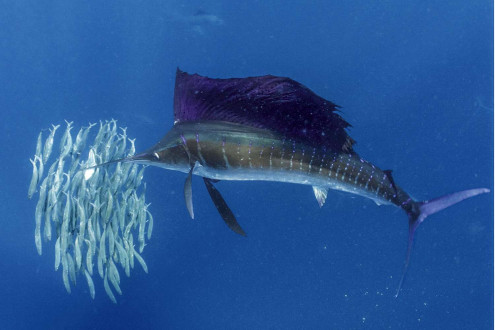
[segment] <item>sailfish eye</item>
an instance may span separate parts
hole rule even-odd
[[[153,154],[156,159],[159,160],[160,159],[159,154],[155,152],[154,154]]]

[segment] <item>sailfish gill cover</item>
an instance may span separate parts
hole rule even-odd
[[[187,73],[177,68],[174,101],[175,123],[196,120],[221,120],[269,130],[280,134],[289,138],[302,141],[312,146],[323,146],[334,151],[341,152],[353,153],[352,147],[355,141],[348,135],[346,129],[350,125],[337,113],[339,106],[319,96],[303,85],[289,78],[269,75],[245,78],[215,79]]]

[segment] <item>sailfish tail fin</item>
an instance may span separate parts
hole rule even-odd
[[[413,202],[412,209],[408,212],[409,222],[409,227],[408,244],[405,263],[402,275],[395,297],[398,297],[400,291],[408,268],[413,242],[414,234],[419,225],[430,215],[434,214],[448,207],[458,203],[468,198],[481,194],[490,192],[490,190],[485,188],[476,188],[478,189],[473,189],[457,192],[427,201],[417,202]]]

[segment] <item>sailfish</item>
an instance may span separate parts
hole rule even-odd
[[[311,185],[319,207],[324,205],[329,188],[370,198],[378,204],[393,205],[403,210],[408,216],[409,231],[405,263],[396,296],[400,291],[409,263],[415,230],[427,217],[463,200],[490,191],[485,188],[468,189],[426,201],[416,201],[394,181],[391,170],[383,170],[358,155],[353,148],[355,142],[348,134],[349,123],[340,116],[339,106],[319,96],[303,85],[289,78],[269,75],[244,78],[214,79],[177,70],[174,95],[174,126],[156,145],[143,152],[127,158],[113,161],[134,162],[187,173],[184,188],[185,203],[190,216],[194,218],[191,182],[193,174],[202,177],[213,203],[229,228],[237,234],[246,235],[225,200],[215,186],[216,182],[222,180],[261,180]]]

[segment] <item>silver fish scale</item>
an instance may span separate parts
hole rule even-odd
[[[93,270],[96,265],[107,295],[115,303],[114,290],[121,295],[119,268],[129,277],[136,257],[145,272],[148,271],[145,261],[135,250],[133,236],[139,237],[139,251],[142,252],[151,235],[153,220],[145,199],[145,184],[142,180],[144,168],[134,164],[120,163],[94,169],[92,177],[85,178],[85,169],[100,163],[126,157],[135,153],[134,141],[128,138],[126,128],[119,129],[114,119],[96,124],[91,124],[76,130],[72,122],[67,122],[64,134],[58,137],[54,134],[61,125],[53,125],[45,142],[42,141],[42,134],[38,135],[35,154],[32,159],[33,167],[33,176],[29,190],[29,197],[38,196],[35,217],[35,242],[38,253],[42,254],[42,244],[54,244],[55,252],[55,270],[61,270],[65,288],[71,293],[71,281],[75,285],[78,276],[84,277],[92,297],[96,296],[92,276],[97,276]],[[42,166],[48,166],[49,170],[45,174]],[[78,132],[74,139],[70,132]]]

